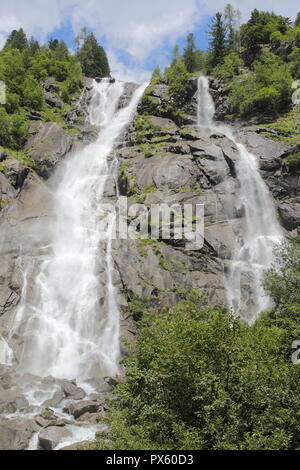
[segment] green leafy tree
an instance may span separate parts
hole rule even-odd
[[[173,66],[178,60],[182,60],[182,59],[179,52],[179,46],[177,43],[173,48],[172,53],[172,57],[171,66]]]
[[[69,53],[68,48],[65,42],[61,40],[61,41],[51,39],[49,42],[49,48],[52,50],[54,58],[59,61],[67,61],[69,56]]]
[[[31,76],[27,76],[23,84],[22,89],[22,95],[21,102],[23,106],[30,109],[41,110],[43,106],[44,102],[44,98],[42,90],[39,86],[37,81]]]
[[[226,82],[230,82],[232,78],[240,74],[243,63],[242,59],[236,54],[236,53],[232,52],[231,53],[225,56],[223,64],[217,66],[213,71],[213,75],[219,79],[223,80]]]
[[[22,51],[28,47],[28,41],[25,33],[23,29],[21,28],[18,30],[13,30],[6,41],[5,48],[10,47],[14,49],[18,49]]]
[[[97,77],[105,77],[110,76],[110,70],[107,57],[103,47],[98,44],[96,39],[92,32],[85,39],[82,46],[79,51],[77,55],[79,60],[81,64],[83,73],[88,77],[96,78]]]
[[[265,114],[266,113],[275,115],[286,110],[290,107],[292,90],[291,85],[293,80],[289,70],[289,66],[281,61],[279,57],[266,51],[259,60],[253,62],[253,73],[248,73],[235,78],[230,85],[229,101],[233,112],[243,116],[259,113]]]
[[[196,50],[195,38],[193,33],[190,33],[187,37],[186,42],[186,46],[184,50],[183,58],[186,68],[189,73],[191,73],[195,72],[196,68],[196,58],[195,54]]]
[[[241,14],[238,9],[234,9],[231,4],[227,4],[224,10],[224,15],[226,27],[227,28],[228,46],[229,51],[238,52],[240,47],[240,37],[239,30],[240,26]]]
[[[196,290],[192,291],[186,300],[182,301],[167,313],[147,313],[140,322],[138,344],[135,352],[128,362],[126,378],[116,389],[107,421],[110,427],[109,441],[96,443],[96,447],[125,450],[153,449],[180,450],[203,449],[207,450],[286,449],[299,449],[300,441],[298,430],[300,422],[298,410],[300,403],[299,386],[300,368],[293,365],[283,352],[284,331],[276,325],[268,325],[260,321],[250,326],[220,311],[213,311]]]
[[[276,254],[276,261],[270,269],[266,273],[264,280],[264,287],[274,301],[275,305],[274,312],[280,315],[281,319],[293,318],[298,323],[300,318],[300,237],[296,237],[289,242],[285,242],[277,247],[275,254]]]
[[[212,24],[211,29],[209,33],[210,39],[210,66],[213,68],[222,63],[226,52],[226,27],[222,19],[222,14],[220,12],[216,13],[216,14]]]
[[[167,81],[168,85],[168,92],[173,101],[175,106],[179,108],[183,106],[186,102],[189,92],[187,84],[187,79],[189,75],[185,65],[182,60],[177,60],[174,65],[170,67],[166,70],[165,77]]]
[[[241,26],[241,39],[242,45],[245,49],[246,65],[251,65],[252,62],[257,59],[262,50],[262,47],[270,42],[271,34],[278,30],[282,34],[286,33],[289,26],[290,20],[281,16],[276,15],[273,13],[265,12],[261,12],[256,9],[252,11],[250,19],[247,23]]]
[[[162,77],[160,67],[156,67],[153,72],[152,75],[151,80],[151,84],[153,84],[153,85],[161,83],[162,79]]]

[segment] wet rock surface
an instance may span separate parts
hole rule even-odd
[[[89,435],[91,440],[97,431],[101,431],[103,425],[99,424],[99,419],[107,408],[105,401],[107,392],[112,391],[112,386],[107,383],[114,379],[90,379],[85,385],[89,391],[88,395],[82,388],[77,386],[75,380],[65,380],[48,377],[43,378],[29,374],[19,375],[14,367],[0,366],[0,450],[24,450],[38,447],[44,450],[52,450],[62,442],[72,442],[76,435]],[[78,434],[79,429],[83,430],[84,434]]]

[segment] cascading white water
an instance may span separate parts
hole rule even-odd
[[[237,142],[230,127],[216,124],[213,119],[215,108],[213,100],[209,92],[209,83],[206,77],[200,76],[198,82],[198,124],[200,131],[208,133],[218,132],[225,135],[234,142],[239,151],[239,159],[236,165],[236,174],[239,185],[239,191],[235,200],[236,208],[244,213],[244,219],[243,236],[237,237],[235,241],[235,253],[230,263],[225,282],[226,286],[229,308],[250,322],[254,320],[258,314],[270,307],[270,300],[262,288],[261,283],[264,270],[272,264],[274,246],[282,241],[283,235],[277,216],[270,193],[260,174],[256,157],[252,154],[241,144]]]
[[[107,180],[111,170],[108,158],[112,151],[116,140],[125,127],[130,121],[145,87],[141,86],[136,91],[127,107],[118,111],[118,104],[124,88],[122,82],[111,83],[103,79],[99,84],[94,83],[93,97],[90,106],[90,123],[101,127],[97,140],[74,154],[65,163],[61,169],[57,184],[53,191],[53,210],[54,216],[49,235],[50,243],[35,279],[35,294],[31,297],[24,286],[22,303],[16,318],[20,330],[25,323],[24,342],[18,370],[41,376],[83,380],[88,377],[103,376],[115,376],[118,372],[120,355],[119,332],[119,312],[113,280],[112,242],[111,238],[115,221],[115,214],[110,214],[105,236],[101,231],[101,202]]]

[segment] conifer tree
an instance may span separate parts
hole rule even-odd
[[[9,36],[6,42],[5,47],[9,46],[14,49],[18,49],[22,51],[28,47],[28,41],[25,33],[23,29],[21,28],[18,30],[13,30],[11,34]]]
[[[110,69],[107,57],[103,47],[98,44],[96,39],[93,33],[90,33],[84,40],[83,44],[79,51],[77,55],[79,60],[81,64],[83,73],[88,77],[94,78],[99,77],[105,77],[110,76]]]
[[[195,53],[196,51],[195,38],[193,33],[190,33],[187,37],[187,43],[185,48],[183,57],[186,68],[189,73],[191,73],[195,72],[196,66],[196,60]]]
[[[227,4],[224,10],[224,16],[226,23],[228,43],[228,47],[230,52],[235,52],[239,49],[240,43],[240,39],[239,30],[240,24],[241,14],[239,10],[235,10],[231,4]]]
[[[219,11],[215,16],[209,34],[211,38],[210,41],[210,66],[213,68],[223,62],[223,59],[226,53],[226,27],[222,19],[222,15]]]
[[[180,57],[179,50],[179,46],[177,43],[173,48],[172,53],[172,57],[171,66],[175,64],[179,59]]]

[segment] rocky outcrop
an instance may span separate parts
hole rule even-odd
[[[123,287],[129,301],[136,296],[150,299],[158,305],[174,305],[193,288],[201,288],[213,305],[224,305],[226,301],[223,273],[224,269],[224,261],[232,256],[234,235],[241,230],[240,216],[231,204],[237,189],[235,174],[235,162],[238,157],[238,150],[231,140],[221,134],[204,137],[200,135],[195,125],[179,125],[165,115],[164,102],[168,99],[164,85],[158,85],[151,88],[152,110],[155,114],[146,115],[148,124],[144,134],[147,144],[138,144],[136,128],[132,126],[127,133],[125,145],[118,151],[117,156],[120,161],[119,181],[121,194],[129,196],[131,203],[141,202],[149,208],[154,204],[178,204],[182,207],[186,204],[191,204],[195,210],[196,204],[204,204],[205,241],[202,248],[191,250],[186,242],[179,240],[159,240],[148,242],[128,240],[119,242],[115,248],[115,261]],[[143,100],[139,108],[140,113],[145,111]]]
[[[71,150],[72,144],[72,138],[70,134],[57,123],[48,122],[44,123],[39,121],[38,126],[38,132],[34,135],[30,137],[25,146],[25,151],[37,165],[37,170],[40,175],[44,177],[48,177],[50,173],[63,156],[64,156]]]
[[[299,231],[300,225],[300,176],[297,172],[291,173],[286,166],[285,161],[290,154],[294,152],[294,148],[280,141],[273,140],[263,135],[264,128],[254,127],[246,127],[238,131],[238,139],[245,144],[250,152],[254,153],[257,157],[261,173],[265,181],[273,195],[277,206],[281,222],[285,229],[289,231]]]
[[[132,240],[122,241],[116,244],[114,256],[126,301],[130,303],[135,298],[149,299],[151,306],[173,306],[193,288],[200,288],[213,306],[223,306],[227,303],[223,276],[234,253],[234,240],[243,234],[243,212],[236,209],[235,201],[238,188],[235,166],[240,154],[234,142],[220,133],[204,137],[198,130],[195,121],[197,106],[196,95],[190,95],[186,104],[183,108],[186,114],[186,121],[178,122],[168,110],[171,103],[166,84],[150,85],[142,99],[134,122],[128,130],[123,146],[118,150],[117,157],[120,161],[119,186],[121,194],[129,197],[129,206],[142,202],[149,210],[152,204],[190,204],[194,207],[200,203],[204,203],[204,246],[199,249],[190,249],[185,241],[161,239],[152,241]],[[299,228],[299,176],[287,174],[284,161],[291,150],[286,145],[263,136],[256,127],[246,127],[236,122],[235,131],[238,141],[245,144],[249,151],[257,156],[261,173],[273,194],[282,225],[289,231]],[[221,82],[210,79],[211,91],[217,105],[217,119],[223,119],[228,110],[225,91]],[[122,334],[128,338],[136,333],[124,313]],[[130,222],[135,221],[132,215]]]

